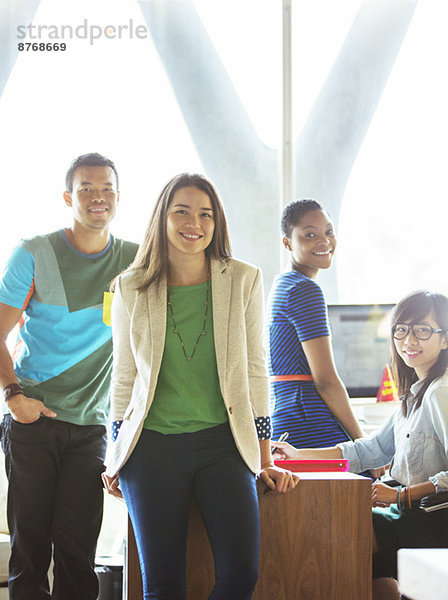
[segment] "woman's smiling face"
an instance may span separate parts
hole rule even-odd
[[[211,200],[207,194],[195,187],[184,187],[175,192],[167,211],[166,228],[170,260],[185,254],[190,255],[201,253],[209,246],[212,240],[215,227]]]
[[[298,224],[293,228],[290,238],[284,236],[283,241],[285,248],[291,252],[294,266],[302,273],[312,278],[316,276],[319,269],[328,269],[331,265],[337,242],[334,231],[333,225],[327,213],[321,210],[310,210],[303,216]]]
[[[399,355],[406,365],[414,369],[419,379],[427,375],[430,369],[437,361],[441,351],[448,347],[446,339],[446,332],[437,333],[433,333],[429,339],[425,340],[421,340],[414,336],[414,332],[410,329],[408,333],[404,339],[398,340],[394,338],[394,345]],[[426,317],[417,323],[406,322],[400,323],[407,325],[412,325],[416,330],[418,325],[422,325],[431,327],[435,330],[440,328],[431,311]]]

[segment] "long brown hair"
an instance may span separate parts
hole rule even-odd
[[[141,271],[142,281],[137,290],[142,291],[154,282],[159,283],[161,279],[168,276],[168,243],[166,231],[167,210],[176,192],[180,189],[187,187],[194,187],[206,193],[211,201],[215,226],[212,241],[205,251],[207,258],[218,258],[225,260],[232,256],[229,232],[224,209],[218,192],[210,180],[200,174],[181,173],[172,178],[162,190],[153,209],[143,240],[133,262],[127,270]]]
[[[419,290],[410,293],[396,305],[392,317],[392,324],[403,323],[416,323],[424,320],[431,311],[438,325],[443,331],[442,336],[448,332],[448,298],[444,295],[426,290]],[[407,366],[397,352],[393,337],[391,337],[392,367],[397,384],[402,403],[402,412],[406,416],[406,399],[411,387],[419,378],[412,367]],[[423,379],[423,383],[416,395],[416,408],[420,407],[424,394],[432,381],[444,374],[448,367],[448,350],[442,350],[436,362]]]

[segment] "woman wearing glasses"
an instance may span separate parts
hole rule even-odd
[[[270,488],[283,493],[295,487],[299,477],[274,466],[270,453],[267,374],[263,346],[263,296],[260,269],[232,258],[226,218],[218,193],[210,181],[201,175],[180,174],[167,183],[155,204],[144,240],[131,267],[119,277],[112,306],[112,320],[114,355],[111,395],[112,416],[115,421],[115,437],[108,450],[108,468],[103,480],[111,494],[124,496],[134,528],[142,572],[144,599],[185,599],[186,535],[190,501],[195,497],[204,521],[214,554],[216,584],[210,597],[214,600],[249,600],[258,575],[259,539],[259,514],[255,480],[258,473]]]
[[[419,508],[419,500],[428,495],[448,491],[448,298],[440,294],[417,290],[406,297],[394,308],[392,332],[392,364],[401,399],[401,405],[383,426],[370,437],[340,444],[332,448],[298,450],[286,443],[276,442],[278,458],[310,459],[317,458],[348,458],[352,473],[391,464],[390,474],[401,486],[393,487],[377,481],[372,487],[373,510],[374,543],[374,578],[396,577],[396,551],[403,547],[448,547],[448,509],[427,513]],[[396,582],[391,579],[377,579],[374,583],[374,598],[400,598]]]
[[[325,298],[316,278],[320,270],[330,268],[336,247],[336,238],[330,216],[320,204],[313,200],[298,200],[290,203],[284,209],[281,220],[284,247],[290,254],[290,268],[276,278],[269,296],[268,309],[268,353],[271,378],[271,400],[273,427],[273,439],[278,439],[284,432],[288,432],[290,444],[300,448],[322,447],[357,438],[363,435],[351,409],[347,392],[336,370],[333,357]]]

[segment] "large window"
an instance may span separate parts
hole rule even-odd
[[[19,238],[49,231],[70,223],[70,214],[63,204],[64,175],[71,159],[82,153],[96,150],[113,158],[121,176],[121,207],[112,232],[139,242],[154,200],[168,177],[185,170],[206,172],[220,188],[228,212],[235,255],[264,267],[267,286],[281,265],[278,222],[281,202],[282,68],[282,2],[278,0],[59,0],[6,0],[9,29],[2,30],[12,54],[20,42],[55,42],[54,35],[65,27],[67,51],[20,51],[0,99],[0,173],[3,213],[0,222],[0,263]],[[296,195],[314,197],[329,207],[337,222],[339,245],[337,263],[321,280],[331,303],[394,302],[410,289],[428,287],[448,292],[445,274],[446,153],[448,92],[444,80],[448,41],[443,28],[448,18],[448,4],[443,0],[421,0],[418,4],[401,0],[362,2],[358,0],[292,0],[292,55]],[[69,29],[85,25],[103,33],[95,40],[69,36]],[[17,26],[36,26],[25,39],[17,39]],[[44,26],[37,41],[37,25]],[[9,65],[0,63],[4,73]]]
[[[341,300],[349,302],[394,302],[410,290],[427,287],[448,294],[446,232],[448,211],[447,162],[446,141],[448,137],[448,87],[445,80],[448,40],[444,28],[448,18],[448,4],[440,0],[422,0],[417,5],[413,17],[367,133],[356,159],[344,196],[339,233],[340,239],[338,273]]]

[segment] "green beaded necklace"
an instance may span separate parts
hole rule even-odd
[[[169,291],[167,297],[167,303],[171,316],[174,328],[173,333],[177,334],[185,357],[188,362],[193,358],[201,336],[206,335],[206,324],[208,312],[210,281],[210,277],[207,280],[206,296],[204,304],[205,306],[205,310],[203,324],[202,329],[199,334],[196,341],[192,352],[190,356],[188,356],[185,347],[181,334],[177,327],[174,314],[172,303],[171,303]]]

